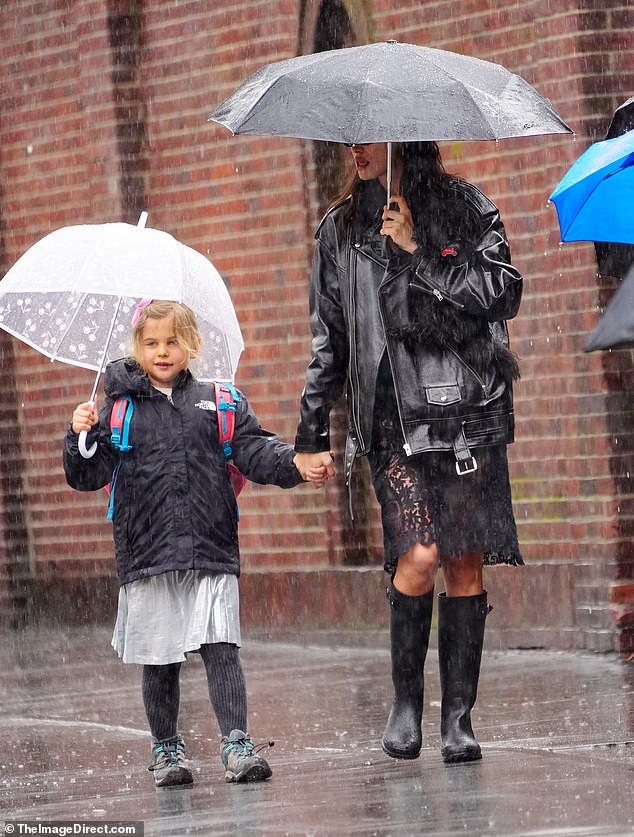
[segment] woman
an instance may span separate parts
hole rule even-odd
[[[295,460],[301,474],[321,466],[329,478],[335,473],[329,444],[329,412],[346,384],[350,432],[346,448],[346,480],[356,456],[368,454],[375,492],[381,507],[390,612],[392,670],[395,698],[382,740],[383,751],[395,758],[417,758],[422,745],[423,673],[432,616],[434,581],[440,565],[446,592],[439,594],[438,611],[442,756],[447,763],[478,760],[482,753],[472,731],[470,715],[476,696],[486,616],[489,610],[482,569],[484,564],[522,564],[511,501],[505,445],[513,441],[512,381],[519,376],[516,359],[509,349],[505,320],[517,315],[523,279],[510,262],[509,247],[497,209],[476,187],[445,173],[435,142],[393,145],[392,177],[398,191],[387,208],[387,145],[380,143],[350,146],[354,169],[349,183],[327,213],[317,232],[310,293],[312,356],[301,401]]]

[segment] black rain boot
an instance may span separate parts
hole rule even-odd
[[[386,590],[390,604],[390,628],[392,671],[395,697],[382,740],[382,747],[385,753],[396,759],[413,759],[419,756],[422,744],[422,719],[424,690],[423,669],[428,647],[434,596],[434,589],[421,596],[408,596],[401,593],[392,585]]]
[[[441,752],[445,763],[467,762],[482,759],[481,749],[474,736],[471,723],[470,713],[475,703],[480,669],[486,617],[491,608],[487,605],[487,594],[485,590],[480,595],[461,597],[447,597],[445,593],[438,594],[438,647],[440,678],[442,696],[441,711]]]

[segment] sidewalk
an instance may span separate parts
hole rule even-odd
[[[4,633],[0,652],[1,748],[0,818],[7,820],[145,821],[145,835],[235,835],[241,837],[272,835],[402,836],[415,835],[624,835],[634,833],[634,664],[608,657],[537,651],[485,652],[474,725],[483,748],[482,762],[445,768],[439,753],[439,688],[436,651],[428,658],[424,750],[419,760],[398,763],[383,754],[379,743],[391,698],[387,634],[379,633],[359,643],[336,647],[322,636],[297,637],[297,644],[246,637],[242,654],[250,700],[250,731],[255,741],[275,739],[275,748],[265,751],[274,771],[270,782],[237,786],[224,783],[215,720],[211,714],[201,660],[195,655],[183,665],[181,725],[194,766],[195,786],[156,791],[147,766],[150,748],[140,693],[140,669],[120,663],[109,646],[110,628],[94,627]]]

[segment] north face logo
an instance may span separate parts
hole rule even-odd
[[[202,410],[211,411],[217,411],[216,404],[212,401],[206,400],[202,400],[197,403],[193,406]]]

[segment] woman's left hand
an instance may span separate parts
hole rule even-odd
[[[382,235],[390,236],[395,245],[409,253],[413,253],[416,249],[418,245],[414,239],[414,226],[411,213],[405,198],[399,195],[391,195],[391,202],[398,204],[398,210],[390,208],[386,206],[382,216],[383,220],[383,224],[380,231]]]

